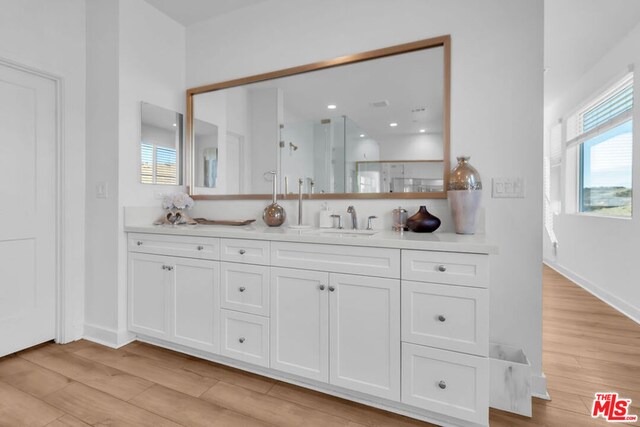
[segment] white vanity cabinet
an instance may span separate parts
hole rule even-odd
[[[219,239],[129,234],[128,275],[128,322],[130,330],[148,336],[162,339],[209,352],[219,352],[219,291],[220,269],[219,262],[211,259],[219,256]],[[173,252],[190,257],[173,256]]]
[[[271,326],[271,367],[275,369],[369,394],[394,400],[400,400],[400,291],[399,280],[281,268],[273,268],[271,282],[272,307]]]
[[[144,233],[129,233],[129,328],[144,339],[183,351],[193,349],[213,360],[432,422],[450,425],[484,426],[488,424],[488,374],[489,298],[488,253],[443,251],[417,248],[413,242],[373,245],[359,238],[334,244],[306,241],[287,241],[277,234],[266,238],[244,231],[241,238],[222,234],[207,237]]]

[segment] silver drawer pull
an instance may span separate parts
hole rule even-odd
[[[440,315],[437,317],[440,322],[444,322],[446,321],[446,317],[442,315]]]
[[[239,292],[243,292],[247,289],[243,286],[239,287]]]
[[[204,246],[200,245],[201,246],[197,246],[197,250],[200,251],[204,250]]]
[[[447,385],[445,381],[444,380],[440,380],[442,381],[439,381],[438,386],[439,388],[444,390],[445,388],[446,390]]]
[[[323,284],[319,285],[319,289],[322,291],[325,290],[325,285],[321,285]]]
[[[439,265],[437,269],[438,269],[438,271],[442,272],[446,272],[447,269],[445,265]]]
[[[243,249],[240,249],[239,252],[240,255],[243,255],[247,252]]]
[[[245,342],[245,338],[244,337],[240,337],[242,338],[238,338],[240,339],[238,340],[240,343],[244,343]]]
[[[173,266],[163,265],[162,268],[163,270],[167,270],[171,271],[175,268]]]
[[[336,288],[333,286],[329,286],[329,288],[328,288],[330,292],[334,292]]]
[[[166,265],[162,265],[162,269],[165,270],[167,269],[167,266]]]
[[[138,241],[135,243],[139,246],[143,245],[143,242],[142,241]]]

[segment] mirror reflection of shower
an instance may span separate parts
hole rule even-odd
[[[220,184],[218,179],[220,154],[219,149],[220,138],[218,126],[212,123],[207,122],[198,119],[194,119],[194,140],[195,160],[194,164],[195,168],[195,182],[206,188],[215,188]]]

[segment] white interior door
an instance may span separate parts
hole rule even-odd
[[[0,218],[0,270],[2,274],[0,281],[0,357],[55,338],[56,289],[56,84],[51,80],[0,64]]]

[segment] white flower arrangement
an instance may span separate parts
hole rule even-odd
[[[185,193],[180,192],[176,192],[168,195],[164,199],[162,205],[163,209],[170,210],[180,210],[192,208],[194,204],[194,200]]]

